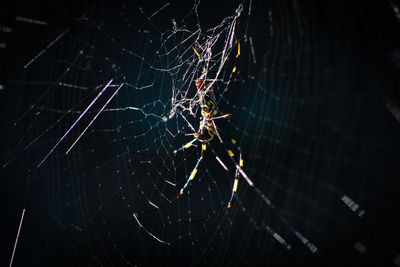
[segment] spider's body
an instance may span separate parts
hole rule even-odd
[[[201,118],[199,127],[198,131],[193,135],[201,142],[208,142],[213,140],[215,134],[218,135],[215,124],[212,118],[218,113],[217,111],[215,102],[215,98],[213,94],[212,89],[205,91],[207,87],[203,80],[199,78],[195,83],[198,90],[199,100],[200,105],[201,109]]]
[[[207,111],[204,109],[202,109],[202,116],[198,132],[193,135],[201,142],[209,142],[213,139],[215,134],[216,134],[216,129],[213,122],[212,113]]]

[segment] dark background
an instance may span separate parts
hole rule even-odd
[[[113,77],[116,83],[126,81],[141,87],[153,81],[162,85],[171,85],[146,66],[138,73],[139,64],[133,56],[121,53],[121,49],[133,50],[155,66],[160,63],[154,53],[159,44],[160,34],[170,29],[171,19],[184,20],[187,28],[197,29],[191,1],[173,1],[150,20],[149,16],[162,7],[166,2],[81,1],[77,2],[16,1],[10,6],[1,6],[0,26],[13,29],[0,31],[0,42],[7,46],[0,49],[1,157],[3,166],[0,171],[1,266],[9,263],[22,209],[26,212],[13,266],[61,266],[182,265],[323,266],[395,266],[395,257],[400,257],[399,174],[400,125],[387,106],[388,102],[400,108],[399,76],[400,66],[400,21],[396,16],[395,7],[400,7],[398,0],[358,4],[347,1],[252,1],[251,17],[247,15],[250,2],[245,2],[241,22],[242,55],[238,63],[239,73],[222,109],[234,115],[222,126],[224,137],[234,136],[241,142],[246,160],[246,171],[256,184],[255,191],[242,181],[233,208],[209,221],[193,224],[175,223],[165,226],[167,214],[184,219],[186,210],[207,214],[219,206],[220,194],[229,193],[224,186],[211,190],[212,200],[200,201],[202,188],[194,184],[190,200],[172,204],[165,213],[144,215],[142,223],[152,224],[151,230],[172,243],[169,247],[157,242],[138,227],[131,214],[146,207],[140,190],[151,190],[149,180],[142,178],[148,170],[134,163],[144,159],[125,151],[155,146],[160,133],[155,126],[143,139],[130,140],[155,122],[137,113],[107,113],[93,125],[94,129],[70,156],[63,156],[68,144],[62,144],[42,167],[35,167],[77,117],[66,115],[68,109],[83,110],[94,96],[94,91],[63,88],[59,82],[84,86],[91,89]],[[202,29],[212,27],[234,12],[239,2],[205,0],[199,4],[199,17]],[[169,90],[158,92],[155,87],[147,91],[121,91],[112,107],[137,106],[168,97]],[[366,212],[361,218],[340,200],[346,194]],[[65,36],[28,67],[23,67],[67,28]],[[203,181],[217,172],[219,166],[210,160],[204,163]],[[319,249],[315,254],[295,236],[296,230]],[[278,232],[292,247],[288,251],[274,238],[268,229]],[[100,129],[114,129],[133,121],[137,126],[107,133]],[[48,22],[44,25],[17,21],[17,16]],[[169,142],[169,149],[185,143],[181,135]],[[176,171],[189,174],[193,165],[189,163]],[[85,126],[80,126],[67,141],[69,145]],[[249,39],[251,35],[257,61],[253,62]],[[158,168],[163,156],[159,154],[151,163]],[[80,50],[98,60],[81,59]],[[162,114],[165,107],[155,106],[152,112]],[[268,205],[262,195],[266,196],[274,205]],[[360,251],[355,244],[361,244],[365,249]],[[148,38],[142,30],[150,31]],[[60,118],[60,123],[52,126]]]

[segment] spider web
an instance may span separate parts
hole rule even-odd
[[[371,159],[357,160],[357,151],[365,148],[365,139],[358,141],[355,137],[358,130],[342,121],[356,97],[364,104],[382,93],[372,90],[362,92],[339,90],[333,93],[320,77],[327,74],[318,68],[327,57],[314,58],[315,51],[329,48],[329,44],[315,44],[316,33],[301,18],[304,11],[296,5],[288,7],[286,2],[230,2],[214,4],[208,1],[184,3],[170,1],[149,6],[129,3],[96,5],[92,3],[78,9],[64,9],[62,5],[50,7],[52,15],[45,22],[20,16],[18,21],[30,24],[36,34],[18,38],[27,38],[34,44],[22,53],[21,61],[24,71],[8,81],[4,88],[17,88],[7,97],[15,102],[14,112],[3,120],[14,127],[5,148],[2,177],[17,176],[27,180],[20,190],[27,216],[26,231],[32,232],[20,252],[26,262],[99,265],[252,264],[276,264],[304,258],[318,260],[321,256],[320,250],[333,242],[329,223],[340,224],[332,209],[339,210],[343,221],[354,227],[367,213],[359,203],[367,198],[358,187],[366,185],[358,180],[361,175],[372,180],[383,172],[384,166],[369,166]],[[208,143],[194,179],[190,181],[182,196],[177,196],[200,159],[202,148],[200,141],[174,154],[192,139],[199,126],[201,111],[195,82],[206,72],[207,86],[219,100],[217,109],[230,117],[215,121],[223,143],[216,138]],[[230,198],[240,150],[244,160],[244,170],[254,183],[253,188],[241,177],[231,208],[225,209]],[[386,157],[399,154],[385,143],[373,142],[371,149]],[[29,254],[28,250],[42,239],[47,240],[42,253]],[[233,162],[226,152],[227,146],[236,156]],[[347,181],[340,178],[343,173],[353,173]],[[353,152],[343,148],[348,145],[356,148]],[[370,128],[360,121],[359,128]],[[240,42],[241,56],[237,56]]]

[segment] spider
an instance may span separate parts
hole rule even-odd
[[[193,220],[189,218],[188,223],[196,223],[208,220],[230,208],[234,196],[237,191],[240,175],[244,178],[251,187],[255,186],[251,180],[243,170],[243,163],[242,152],[235,139],[231,139],[231,143],[238,148],[239,156],[235,159],[235,155],[221,137],[215,122],[218,119],[228,118],[232,114],[225,114],[217,110],[218,106],[225,93],[227,92],[237,68],[236,66],[240,55],[240,41],[237,37],[237,51],[234,63],[229,78],[225,84],[225,88],[217,99],[214,90],[214,85],[226,61],[234,46],[233,42],[237,32],[240,14],[244,6],[240,4],[236,11],[233,21],[228,31],[228,37],[224,45],[224,49],[221,54],[221,60],[216,74],[214,79],[207,79],[208,67],[211,56],[210,48],[203,50],[205,54],[203,59],[193,45],[192,48],[195,54],[199,59],[199,64],[202,60],[206,63],[199,78],[195,79],[195,83],[197,90],[195,97],[195,106],[199,106],[201,117],[197,131],[183,115],[178,109],[178,112],[188,124],[193,131],[191,134],[194,138],[179,148],[167,153],[175,155],[181,151],[187,149],[197,142],[201,144],[200,156],[185,183],[181,188],[179,192],[173,199],[169,199],[161,205],[157,206],[150,202],[151,207],[146,210],[139,213],[134,213],[133,215],[138,224],[145,232],[158,241],[165,244],[170,245],[171,244],[160,239],[144,227],[139,220],[138,215],[142,215],[154,211],[158,210],[163,206],[168,205],[182,196],[189,184],[195,177],[198,171],[199,165],[203,159],[204,153],[208,145],[216,157],[216,159],[229,175],[229,169],[216,154],[210,144],[216,137],[229,156],[235,167],[235,173],[233,185],[230,198],[227,205],[212,214],[205,217]],[[166,181],[174,186],[176,184]]]
[[[215,97],[213,87],[212,88],[213,83],[208,83],[207,77],[207,71],[205,67],[202,74],[198,79],[195,80],[195,84],[197,88],[197,95],[201,113],[201,117],[198,130],[196,132],[189,134],[194,136],[193,139],[181,147],[173,151],[173,155],[190,147],[196,142],[201,142],[201,153],[193,169],[176,198],[178,198],[182,195],[189,184],[195,177],[198,171],[199,164],[203,159],[204,152],[209,144],[214,138],[216,136],[221,144],[225,146],[225,150],[235,165],[235,176],[230,199],[227,205],[220,210],[213,214],[216,215],[231,207],[231,204],[233,197],[237,190],[240,174],[247,181],[250,186],[254,186],[254,184],[243,170],[243,162],[241,150],[239,146],[239,160],[236,161],[234,153],[226,145],[219,133],[216,125],[215,120],[229,117],[231,114],[223,114],[218,111],[217,107],[224,93],[228,90],[229,84],[232,79],[233,74],[236,72],[236,67],[237,61],[240,55],[240,42],[238,39],[237,48],[236,60],[226,87],[217,101]],[[216,159],[223,168],[228,172],[228,168],[217,155]],[[201,56],[192,45],[195,54],[199,57]],[[231,141],[236,146],[237,141],[233,138]],[[209,219],[213,216],[208,216],[205,218]],[[226,57],[222,65],[225,63]],[[221,113],[223,115],[216,116]]]

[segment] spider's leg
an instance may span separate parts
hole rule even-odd
[[[198,167],[201,161],[202,161],[203,155],[203,151],[205,147],[203,146],[202,150],[201,151],[201,155],[192,171],[186,182],[182,188],[181,189],[178,196],[182,195],[185,189],[188,185],[191,180],[193,180],[198,171]]]
[[[212,120],[221,119],[222,118],[226,118],[230,116],[232,114],[225,114],[221,112],[219,113],[222,114],[222,115],[215,117],[212,118]]]
[[[219,133],[215,123],[214,120],[211,120],[213,125],[214,130],[217,136],[221,143],[223,143],[222,139]]]
[[[235,161],[234,157],[234,153],[228,148],[226,151],[232,160],[235,165],[237,171],[243,176],[250,186],[254,186],[253,182],[251,180],[243,170],[242,168],[243,166],[243,160],[241,155],[242,155],[241,151],[239,152],[240,154],[240,160],[239,164]]]
[[[243,173],[247,176],[242,169],[244,164],[243,161],[242,157],[241,148],[237,146],[236,145],[236,140],[232,139],[232,143],[236,146],[239,152],[239,164],[236,164],[233,158],[234,163],[236,166],[234,183],[233,184],[231,196],[227,205],[216,211],[212,214],[210,214],[204,217],[193,220],[187,221],[190,223],[198,223],[209,220],[216,216],[217,216],[225,211],[231,207],[233,199],[234,196],[237,191],[240,174],[243,176]],[[210,147],[216,157],[216,159],[225,170],[225,171],[229,172],[228,168],[216,154],[214,150]],[[227,149],[226,150],[231,152],[232,153],[227,152],[230,156],[234,157],[233,153],[231,150]],[[253,183],[250,184],[253,185]],[[250,179],[249,180],[251,183]]]
[[[196,140],[198,140],[197,136],[196,138],[195,138],[187,143],[183,146],[178,149],[174,150],[173,153],[176,154],[178,152],[190,147]]]
[[[235,177],[233,185],[232,190],[231,196],[226,208],[230,208],[231,207],[231,203],[236,192],[237,191],[240,174],[245,177],[245,174],[247,178],[244,179],[248,179],[248,183],[250,181],[249,185],[253,186],[253,184],[246,174],[244,172],[242,169],[243,165],[244,165],[242,157],[242,153],[240,147],[238,148],[239,152],[239,163],[238,165],[234,159],[234,154],[230,149],[226,149],[227,152],[233,161],[235,165],[236,169],[235,170]],[[221,159],[217,156],[216,155],[216,159],[219,163],[225,170],[225,171],[229,172],[228,168]],[[232,143],[236,142],[233,138]],[[244,175],[242,173],[243,171]]]
[[[238,169],[236,169],[235,174],[235,178],[234,183],[232,189],[231,197],[228,203],[227,207],[229,208],[231,207],[231,203],[233,199],[233,197],[237,190],[239,177],[240,177]],[[240,152],[240,159],[239,161],[241,165],[242,168],[243,166],[242,154]]]

